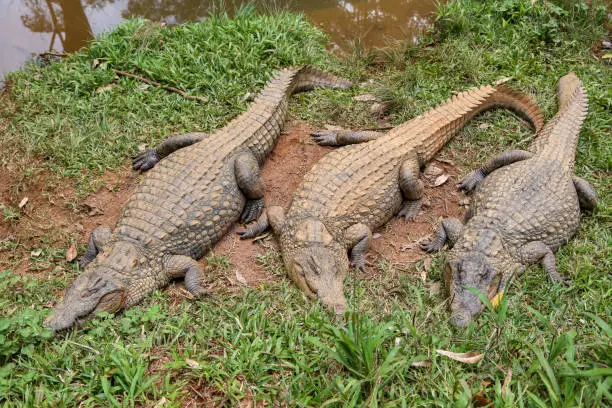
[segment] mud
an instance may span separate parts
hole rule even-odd
[[[23,197],[28,197],[28,202],[21,210],[18,220],[0,222],[0,268],[13,270],[19,273],[49,273],[69,266],[61,255],[50,256],[42,263],[37,257],[44,258],[46,251],[65,249],[74,244],[79,248],[87,243],[89,232],[98,225],[114,225],[137,183],[139,175],[126,167],[114,172],[109,172],[100,177],[98,190],[83,200],[75,198],[75,185],[66,186],[64,180],[40,170],[26,177],[14,169],[0,169],[0,201],[16,210]],[[395,218],[375,232],[373,244],[366,257],[369,269],[359,277],[363,279],[376,279],[381,272],[376,266],[385,263],[396,273],[406,273],[408,265],[430,257],[415,246],[418,240],[430,234],[438,220],[447,216],[460,216],[464,211],[459,202],[463,199],[455,187],[459,170],[448,154],[433,164],[450,177],[439,187],[431,187],[432,179],[423,179],[426,185],[424,207],[413,222]],[[309,125],[297,122],[288,124],[277,146],[262,167],[261,172],[266,188],[265,204],[288,207],[293,193],[308,170],[332,148],[315,145],[308,134],[313,130]],[[266,270],[256,256],[277,251],[275,239],[270,235],[257,242],[241,241],[235,233],[241,226],[237,225],[217,244],[213,251],[216,255],[225,255],[231,262],[232,272],[225,282],[231,286],[244,284],[255,288],[266,282],[280,279],[279,275]],[[176,299],[188,297],[181,285],[172,285],[169,290]],[[7,245],[8,240],[18,243],[17,247]],[[35,256],[42,247],[44,253]]]

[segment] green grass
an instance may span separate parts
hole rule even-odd
[[[0,405],[17,406],[152,406],[163,400],[170,407],[192,400],[236,407],[243,399],[254,399],[258,406],[276,401],[292,406],[441,406],[546,407],[595,407],[611,405],[612,331],[610,327],[611,250],[610,213],[610,67],[592,56],[591,46],[603,33],[604,10],[579,4],[510,0],[491,2],[456,0],[441,7],[435,30],[417,47],[398,47],[337,63],[324,53],[323,36],[305,22],[292,16],[220,18],[188,27],[152,31],[132,41],[142,22],[131,22],[93,44],[92,48],[62,62],[13,74],[12,96],[19,108],[6,137],[21,137],[20,154],[29,150],[46,158],[45,163],[67,173],[115,167],[142,142],[149,143],[172,131],[216,128],[245,106],[238,98],[262,85],[274,67],[309,61],[337,68],[340,73],[375,81],[351,92],[322,91],[299,97],[291,108],[293,114],[315,123],[337,123],[361,127],[373,123],[362,106],[350,96],[369,91],[396,104],[391,118],[395,124],[422,112],[458,91],[513,75],[513,85],[533,94],[549,119],[556,111],[554,91],[559,76],[575,70],[589,93],[589,115],[582,130],[575,172],[593,182],[601,197],[599,209],[582,217],[581,233],[557,253],[559,269],[572,277],[569,288],[550,284],[542,268],[533,267],[513,283],[498,309],[486,310],[467,330],[456,330],[449,324],[443,294],[430,291],[429,283],[441,281],[441,255],[434,258],[427,283],[405,274],[396,275],[385,262],[378,267],[377,280],[363,282],[350,275],[346,283],[349,305],[356,313],[337,320],[285,279],[280,257],[272,250],[255,260],[275,278],[260,289],[242,289],[198,301],[173,297],[160,290],[143,303],[116,316],[100,315],[81,329],[53,339],[40,327],[51,300],[78,273],[48,247],[42,257],[59,266],[53,274],[19,275],[12,270],[0,273]],[[495,111],[478,118],[446,149],[469,170],[494,153],[512,147],[527,146],[532,134],[511,115]],[[133,69],[168,84],[183,84],[189,92],[225,101],[215,107],[198,104],[159,90],[134,91],[138,83],[122,79],[110,92],[98,94],[95,89],[113,80],[103,68],[91,69],[93,57],[120,69]],[[200,64],[215,58],[191,54],[181,35],[212,36],[211,24],[228,28],[218,41],[233,43],[219,65]],[[468,366],[437,354],[436,349],[484,352],[483,360]],[[228,260],[214,255],[207,267],[219,280],[234,273]],[[272,45],[241,48],[237,38],[260,38],[252,32],[261,32],[261,38],[280,38]],[[204,72],[221,72],[227,64],[237,64],[234,77],[218,74],[207,83]],[[297,34],[286,34],[279,21],[292,22]],[[250,52],[273,57],[253,61]],[[4,216],[12,220],[14,211],[6,206]]]
[[[35,65],[8,76],[14,109],[4,109],[2,113],[7,124],[2,148],[4,157],[26,152],[43,157],[63,174],[78,175],[85,170],[103,170],[117,167],[142,144],[152,144],[172,133],[197,130],[210,131],[221,126],[247,106],[246,96],[262,88],[274,71],[284,67],[307,63],[320,64],[330,59],[325,50],[326,36],[301,17],[284,13],[272,17],[256,15],[251,7],[239,9],[233,20],[225,15],[211,17],[205,22],[165,28],[157,24],[141,20],[131,21],[93,41],[90,47],[73,55],[66,61],[55,62],[47,66]],[[154,87],[145,88],[138,80],[124,77],[116,79],[112,69],[128,71],[185,91],[189,94],[208,98],[211,103],[200,103]]]

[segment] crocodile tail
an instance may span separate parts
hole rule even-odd
[[[505,85],[496,86],[497,93],[495,96],[495,104],[496,106],[505,108],[510,110],[529,122],[535,132],[540,133],[544,123],[543,115],[539,107],[531,97],[521,91]]]
[[[549,121],[529,148],[536,153],[542,153],[551,159],[555,159],[567,164],[569,168],[573,168],[578,139],[582,124],[588,113],[588,99],[585,88],[575,73],[571,72],[560,78],[557,88],[558,104],[558,113]]]
[[[423,162],[431,160],[444,145],[466,124],[475,116],[484,111],[498,107],[506,108],[515,112],[528,120],[537,133],[542,127],[543,121],[542,114],[536,103],[528,96],[514,89],[504,85],[495,87],[488,85],[459,93],[435,108],[412,120],[396,128],[392,132],[396,134],[417,135],[423,135],[418,143],[419,158]]]
[[[309,65],[305,65],[297,69],[297,73],[294,84],[293,93],[302,92],[318,88],[326,87],[335,88],[346,89],[350,88],[353,84],[352,82],[344,78],[336,76],[332,74],[315,68]]]

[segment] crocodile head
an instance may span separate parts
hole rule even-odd
[[[471,291],[475,289],[490,299],[492,299],[504,289],[509,277],[516,273],[520,265],[513,261],[503,246],[500,236],[494,232],[483,230],[475,240],[475,245],[467,250],[461,249],[459,243],[450,252],[446,261],[443,274],[448,297],[450,298],[451,322],[458,327],[465,327],[482,311],[484,307],[477,294]]]
[[[344,280],[349,269],[349,265],[345,247],[336,241],[320,220],[312,219],[307,219],[299,222],[294,230],[295,234],[290,238],[292,245],[283,247],[283,256],[288,273],[291,279],[312,298],[317,298],[325,305],[333,309],[336,314],[343,314],[346,308],[346,299],[344,293]]]
[[[55,333],[70,328],[76,323],[92,317],[101,312],[115,313],[124,308],[127,295],[127,288],[121,277],[139,275],[137,270],[143,268],[142,262],[148,262],[139,257],[139,252],[134,245],[124,242],[116,242],[99,254],[94,261],[85,267],[85,271],[75,279],[66,292],[63,301],[55,307],[52,313],[46,320],[44,324]]]

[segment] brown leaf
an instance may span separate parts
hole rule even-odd
[[[102,93],[111,90],[113,86],[112,82],[111,84],[104,85],[97,88],[96,92],[98,93]]]
[[[236,278],[237,281],[243,285],[247,286],[248,284],[248,282],[241,273],[237,270],[236,270],[235,274]]]
[[[427,178],[432,178],[436,177],[440,175],[444,172],[444,170],[432,164],[431,164],[427,166],[423,172],[423,175]]]
[[[453,160],[449,159],[440,158],[436,158],[436,161],[443,163],[444,163],[455,166],[455,162]]]
[[[201,367],[201,366],[198,362],[191,359],[186,358],[185,361],[190,367],[196,369],[200,369]]]
[[[372,104],[370,110],[372,115],[377,118],[381,118],[385,116],[392,106],[392,102],[384,102],[378,103],[379,102]]]
[[[155,408],[160,408],[167,405],[167,399],[164,397],[163,397],[159,400],[158,400],[154,407]]]
[[[324,127],[327,130],[342,130],[343,128],[341,126],[329,124],[325,124]]]
[[[441,355],[445,356],[456,361],[462,362],[468,364],[475,364],[483,358],[483,354],[475,352],[457,353],[445,350],[437,349],[436,352]]]
[[[447,174],[442,174],[436,178],[433,184],[435,188],[436,187],[440,186],[443,184],[449,179],[449,175]]]
[[[353,97],[353,100],[362,102],[375,101],[376,99],[375,95],[371,94],[367,93],[369,94],[363,94]]]
[[[488,399],[483,396],[483,392],[481,392],[477,394],[474,394],[472,398],[473,406],[476,407],[488,407],[492,404],[491,403]]]
[[[513,372],[511,367],[509,367],[506,373],[506,375],[502,386],[501,393],[502,398],[504,397],[508,390],[512,377]]]
[[[428,359],[426,360],[413,362],[409,365],[412,367],[427,367],[425,368],[431,367],[432,363],[432,361]]]
[[[19,209],[21,209],[26,205],[29,200],[29,198],[28,197],[25,197],[20,201],[19,205]]]
[[[100,64],[100,63],[99,59],[94,59],[92,62],[92,66],[94,69],[98,67]]]
[[[66,251],[66,258],[65,256],[66,262],[72,262],[77,256],[77,250],[74,244],[73,243]]]
[[[41,255],[42,251],[42,249],[38,249],[36,250],[32,250],[30,255],[33,257],[37,257]]]

